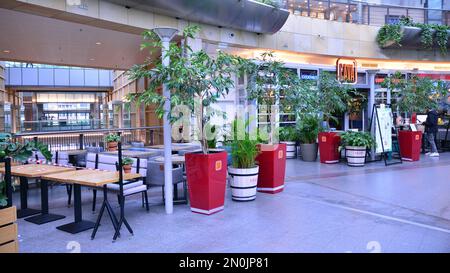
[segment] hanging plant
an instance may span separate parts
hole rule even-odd
[[[435,37],[436,43],[438,46],[442,54],[445,55],[447,54],[448,34],[449,27],[445,25],[435,25],[433,26],[436,31]]]
[[[431,50],[433,46],[433,29],[431,25],[418,23],[413,26],[421,28],[421,44],[423,49],[427,50]]]
[[[389,46],[394,44],[397,46],[401,46],[400,42],[403,36],[403,34],[401,30],[401,24],[387,24],[383,26],[382,26],[378,32],[376,39],[377,42],[380,47],[384,47]]]

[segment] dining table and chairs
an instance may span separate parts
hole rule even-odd
[[[20,208],[17,212],[17,218],[24,218],[28,222],[39,225],[63,219],[65,215],[50,213],[49,204],[49,184],[62,184],[68,186],[69,202],[73,192],[73,221],[57,226],[58,230],[74,234],[91,229],[94,229],[90,238],[94,239],[105,211],[108,214],[114,228],[113,241],[120,235],[120,230],[123,224],[132,235],[132,229],[125,216],[125,196],[142,193],[142,205],[149,209],[148,204],[147,190],[151,187],[161,187],[164,200],[164,157],[162,153],[163,145],[147,147],[137,149],[123,150],[119,141],[119,151],[105,151],[98,149],[63,151],[53,152],[52,161],[47,163],[38,152],[32,155],[32,160],[22,163],[14,162],[9,168],[11,177],[17,177],[20,182]],[[185,153],[197,150],[197,146],[181,145],[174,147],[175,154],[170,157],[173,164],[174,204],[188,204],[187,184],[184,170],[185,160]],[[103,192],[103,201],[97,218],[95,222],[83,218],[82,203],[82,187],[86,187],[94,191],[93,211],[95,211],[96,194],[97,190]],[[32,178],[40,182],[40,208],[29,208],[28,203],[28,196],[29,182]],[[115,194],[120,207],[120,212],[117,217],[108,199],[108,194]],[[123,157],[130,157],[133,161],[131,173],[124,173],[121,164]],[[179,200],[178,196],[178,184],[183,184],[184,197]],[[75,164],[73,158],[84,157],[82,166]],[[0,167],[0,173],[5,175],[6,169],[3,163]]]

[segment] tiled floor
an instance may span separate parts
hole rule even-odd
[[[73,236],[54,228],[69,221],[73,218],[73,208],[67,208],[65,188],[60,186],[54,187],[49,194],[51,212],[66,215],[66,219],[39,226],[19,219],[20,252],[69,252],[73,251],[90,252],[380,252],[450,252],[450,153],[441,154],[441,158],[424,158],[419,162],[411,162],[385,167],[383,163],[371,163],[363,168],[351,168],[344,164],[326,165],[318,163],[308,163],[295,159],[289,160],[287,164],[286,187],[283,192],[275,195],[258,193],[256,201],[247,203],[233,202],[228,192],[224,211],[211,216],[206,216],[192,213],[187,205],[175,206],[173,215],[165,214],[163,205],[152,206],[149,213],[142,209],[138,197],[129,200],[126,204],[127,218],[134,230],[134,236],[129,235],[124,228],[121,237],[116,242],[112,242],[113,233],[111,224],[105,217],[95,239],[90,241],[90,230]],[[90,212],[91,192],[83,190],[84,218],[94,220],[97,215]],[[33,188],[30,193],[30,207],[39,206],[39,191]],[[161,188],[151,189],[151,202],[161,202]],[[115,198],[112,205],[117,209]]]

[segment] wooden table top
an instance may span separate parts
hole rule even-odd
[[[61,173],[50,174],[42,177],[42,179],[63,183],[79,184],[81,185],[93,187],[99,187],[108,184],[115,183],[119,181],[119,172],[106,171],[100,170],[86,169],[82,169],[84,170],[79,170]],[[141,177],[141,174],[131,173],[124,174],[123,173],[123,180],[130,180],[135,179]]]
[[[157,155],[159,153],[155,151],[140,151],[128,150],[124,150],[123,149],[122,154],[124,157],[141,158],[146,158],[153,155]],[[118,151],[105,151],[107,152],[102,152],[102,154],[117,155],[118,155]]]
[[[172,155],[172,163],[179,164],[184,164],[185,162],[185,156],[176,155]],[[154,161],[163,163],[165,158],[164,156],[160,156],[153,158]]]
[[[51,165],[41,164],[27,164],[23,165],[13,166],[11,168],[11,174],[14,176],[19,176],[31,178],[37,178],[41,177],[45,175],[56,173],[67,172],[75,170],[75,168],[73,167],[67,167]],[[4,173],[5,169],[4,168],[0,168],[0,173]]]

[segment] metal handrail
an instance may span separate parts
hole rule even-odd
[[[146,126],[148,127],[144,127],[122,128],[118,128],[100,129],[78,130],[58,131],[40,132],[20,133],[16,133],[12,135],[16,137],[33,136],[43,136],[47,135],[68,134],[78,134],[95,133],[116,132],[128,131],[137,130],[144,130],[149,129],[154,130],[161,129],[164,127],[160,126]]]

